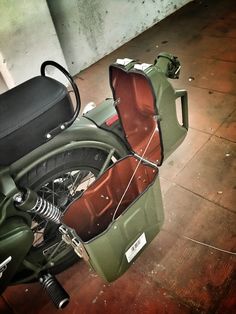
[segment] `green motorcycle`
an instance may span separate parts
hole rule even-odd
[[[109,282],[121,276],[157,234],[160,230],[164,217],[158,171],[163,161],[178,147],[185,137],[188,129],[188,115],[187,92],[183,90],[175,90],[167,78],[179,78],[180,64],[177,58],[166,53],[161,53],[153,64],[139,63],[127,58],[118,60],[109,67],[109,77],[113,98],[104,100],[100,105],[78,116],[81,106],[78,88],[69,73],[54,61],[45,61],[41,67],[41,74],[0,95],[0,289],[1,293],[9,286],[28,282],[39,281],[46,290],[57,307],[62,309],[69,301],[69,297],[54,275],[66,269],[81,258],[85,259],[99,275]],[[73,89],[76,101],[73,106],[67,87],[46,75],[46,66],[53,66],[59,69],[67,78]],[[176,110],[176,101],[178,97],[181,101],[182,122],[178,121]]]

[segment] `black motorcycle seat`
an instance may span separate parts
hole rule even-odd
[[[67,89],[63,84],[51,78],[43,76],[37,76],[19,85],[0,95],[0,165],[8,165],[29,152],[46,141],[46,134],[54,128],[72,118],[74,111]]]
[[[39,76],[31,79],[0,95],[0,138],[1,138],[13,132],[30,121],[36,118],[42,114],[50,108],[53,104],[58,102],[65,97],[67,91],[64,85],[48,77]]]

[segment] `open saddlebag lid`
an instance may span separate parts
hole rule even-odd
[[[162,200],[158,172],[158,167],[163,161],[163,147],[160,129],[160,122],[157,101],[157,93],[154,89],[152,80],[147,74],[148,69],[135,69],[135,65],[117,63],[110,66],[110,82],[116,107],[131,154],[118,161],[110,167],[95,181],[91,184],[85,192],[68,207],[63,218],[63,224],[75,230],[78,240],[82,246],[82,254],[96,272],[108,282],[113,281],[122,275],[159,232],[164,219]],[[161,77],[166,87],[165,79]]]

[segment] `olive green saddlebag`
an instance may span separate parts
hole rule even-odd
[[[165,147],[168,154],[178,146],[188,131],[185,126],[179,124],[176,114],[176,93],[162,73],[160,73],[154,64],[144,69],[139,64],[131,63],[124,65],[119,62],[110,66],[110,82],[117,112],[124,131],[127,143],[131,154],[119,160],[110,167],[95,181],[89,187],[84,193],[69,206],[63,219],[64,224],[75,230],[80,247],[82,255],[99,275],[109,282],[113,281],[122,275],[149,244],[159,232],[164,220],[163,207],[159,179],[159,167],[163,160]],[[166,127],[169,122],[170,130]],[[161,108],[162,105],[169,108]]]

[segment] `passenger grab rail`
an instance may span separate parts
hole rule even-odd
[[[81,103],[79,91],[77,86],[72,77],[66,69],[56,62],[54,61],[49,60],[42,63],[40,71],[42,76],[46,76],[46,75],[45,71],[47,66],[52,66],[56,68],[65,75],[65,76],[71,85],[74,93],[75,95],[76,102],[74,114],[70,120],[65,122],[49,132],[46,136],[48,140],[49,139],[61,132],[61,130],[65,129],[71,125],[74,122],[78,115],[80,111],[81,107]]]

